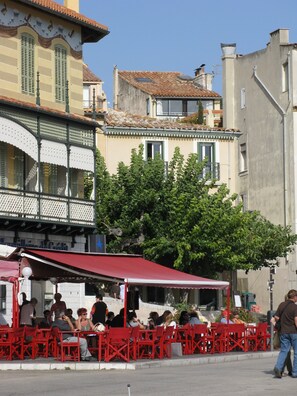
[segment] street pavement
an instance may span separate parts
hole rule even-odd
[[[73,396],[110,396],[124,395],[133,396],[143,396],[147,395],[158,396],[205,395],[210,396],[221,395],[239,395],[252,396],[296,394],[297,380],[287,376],[280,379],[274,378],[272,369],[276,360],[276,354],[260,354],[258,358],[242,360],[220,361],[222,362],[194,365],[181,365],[141,368],[134,370],[96,370],[86,371],[60,370],[42,371],[36,370],[0,371],[0,396],[7,396],[21,395],[26,396],[38,395]]]

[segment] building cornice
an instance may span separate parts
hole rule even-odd
[[[103,128],[103,134],[111,136],[132,136],[153,137],[176,138],[185,138],[183,139],[192,138],[214,139],[225,140],[233,140],[239,138],[242,134],[240,131],[228,130],[221,131],[216,129],[194,130],[190,130],[180,129],[176,130],[170,129],[133,128],[117,127],[113,127],[107,126]]]

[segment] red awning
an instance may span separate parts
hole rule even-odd
[[[12,282],[13,281],[19,277],[19,262],[17,261],[12,261],[0,260],[0,280]]]
[[[175,288],[193,288],[224,289],[230,286],[228,282],[213,280],[192,275],[166,267],[144,259],[140,256],[133,255],[113,254],[102,254],[71,252],[66,252],[47,250],[24,249],[21,255],[28,261],[32,268],[33,272],[32,279],[37,279],[34,268],[36,268],[36,273],[41,280],[43,268],[48,275],[48,266],[52,267],[54,271],[51,276],[56,276],[60,281],[69,282],[72,277],[76,276],[81,279],[84,277],[89,278],[124,281],[129,284],[146,285]],[[56,271],[62,271],[61,276]]]

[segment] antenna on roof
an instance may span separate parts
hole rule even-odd
[[[212,65],[213,69],[212,73],[214,76],[222,74],[221,67],[222,69],[222,65],[218,64],[214,65]]]

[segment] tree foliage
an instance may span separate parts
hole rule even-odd
[[[119,163],[117,174],[110,176],[107,171],[102,157],[98,153],[97,160],[97,224],[99,232],[108,234],[108,252],[117,252],[138,253],[153,261],[180,269],[184,271],[205,276],[214,276],[218,272],[241,269],[248,270],[274,265],[277,258],[286,256],[297,240],[297,236],[291,234],[290,228],[272,224],[258,212],[243,212],[236,195],[231,195],[225,184],[216,188],[215,180],[211,180],[209,175],[203,176],[204,162],[199,162],[197,154],[192,154],[185,160],[177,147],[167,170],[163,160],[159,158],[145,162],[143,158],[143,146],[137,150],[132,150],[130,166]]]
[[[197,120],[198,124],[203,125],[204,123],[204,111],[203,106],[201,100],[199,100],[198,103],[198,118]]]

